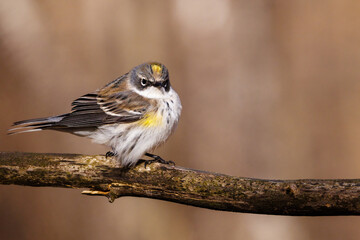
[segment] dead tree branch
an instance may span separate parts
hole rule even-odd
[[[322,180],[309,179],[301,180],[267,180],[236,177],[154,163],[144,168],[144,164],[140,164],[136,167],[128,170],[115,167],[114,163],[103,156],[90,156],[71,154],[52,154],[8,152],[0,152],[0,184],[12,184],[30,186],[44,186],[74,188],[90,188],[82,193],[89,195],[102,195],[108,197],[110,201],[123,196],[144,197],[158,199],[210,209],[226,211],[281,215],[314,216],[346,215],[360,215],[360,179],[344,179]]]

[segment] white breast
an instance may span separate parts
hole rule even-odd
[[[96,132],[89,136],[93,141],[110,146],[117,155],[120,165],[133,165],[145,154],[143,153],[150,151],[165,142],[174,131],[177,125],[181,112],[182,106],[179,98],[176,92],[171,88],[167,94],[161,98],[157,98],[158,104],[157,112],[153,114],[159,114],[161,117],[161,121],[157,124],[150,126],[145,126],[139,122],[141,121],[125,124],[114,124],[100,127]]]

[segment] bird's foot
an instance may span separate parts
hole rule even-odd
[[[164,164],[176,166],[174,165],[176,164],[172,161],[171,160],[167,161],[160,157],[160,156],[148,153],[145,153],[145,157],[146,156],[153,158],[152,160],[146,160],[144,164],[145,169],[147,165],[151,164],[156,162]]]
[[[116,154],[114,152],[110,151],[108,151],[105,155],[106,158],[115,156]]]

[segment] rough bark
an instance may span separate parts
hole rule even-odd
[[[5,152],[0,152],[0,184],[12,184],[30,186],[45,186],[75,188],[91,188],[82,194],[93,195],[104,195],[111,201],[123,196],[144,197],[158,199],[210,209],[226,211],[281,215],[314,216],[346,215],[360,215],[360,179],[344,179],[322,180],[309,179],[297,180],[267,180],[237,177],[156,163],[150,164],[145,167],[142,163],[132,169],[125,169],[117,168],[113,162],[103,156],[89,156],[73,154],[56,154]]]

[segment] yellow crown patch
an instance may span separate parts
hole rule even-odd
[[[160,64],[154,63],[155,64],[151,64],[151,66],[153,73],[160,74],[161,74],[162,70],[162,66]]]

